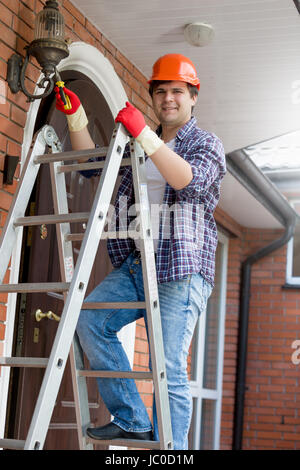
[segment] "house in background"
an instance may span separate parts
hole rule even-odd
[[[191,58],[197,67],[201,83],[199,99],[194,112],[199,126],[217,134],[223,141],[227,157],[228,172],[223,181],[220,202],[215,214],[219,232],[217,255],[216,284],[206,312],[198,322],[190,352],[189,370],[194,409],[190,438],[190,449],[300,449],[299,363],[300,359],[300,313],[299,222],[299,178],[300,156],[299,127],[300,107],[299,92],[300,66],[298,58],[299,42],[299,1],[189,0],[176,5],[168,0],[151,2],[115,0],[113,9],[110,1],[62,0],[58,3],[65,20],[71,55],[59,64],[60,73],[67,86],[79,95],[88,115],[90,132],[97,143],[107,146],[114,124],[114,117],[127,99],[142,111],[152,129],[157,123],[151,105],[147,82],[153,62],[167,52],[179,52]],[[7,61],[14,52],[24,55],[23,47],[33,40],[34,18],[46,2],[38,0],[0,0],[1,9],[0,26],[2,41],[0,48],[0,174],[5,179],[7,155],[19,157],[20,161],[12,184],[0,183],[0,229],[2,229],[16,188],[18,176],[35,132],[46,123],[53,125],[65,150],[71,149],[65,118],[55,110],[53,95],[29,104],[22,93],[12,94],[6,83]],[[0,355],[48,357],[57,324],[48,320],[36,321],[35,311],[39,308],[61,313],[62,301],[61,296],[51,293],[0,296]],[[43,374],[39,369],[10,369],[2,367],[0,373],[0,436],[24,439]],[[22,282],[56,281],[58,274],[54,228],[48,227],[48,236],[43,240],[38,229],[26,229],[16,245],[5,281]],[[45,444],[46,449],[77,449],[77,440],[70,370],[67,366]],[[140,371],[148,367],[148,351],[144,324],[140,321],[122,331],[121,338],[134,368]],[[90,207],[97,184],[97,178],[86,180],[76,173],[67,179],[70,211],[87,211]],[[49,173],[42,169],[28,207],[28,214],[51,213]],[[184,40],[184,25],[195,21],[210,23],[216,32],[213,41],[206,47],[193,47]],[[97,392],[95,381],[89,382],[89,396],[92,421],[100,425],[111,419]],[[102,241],[89,289],[112,269]],[[26,73],[26,86],[34,93],[41,71],[36,62],[31,61]],[[152,382],[141,382],[138,386],[151,415]],[[74,242],[74,258],[78,255],[80,243]]]

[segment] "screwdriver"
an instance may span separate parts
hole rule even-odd
[[[59,89],[59,93],[61,98],[64,105],[64,109],[67,110],[73,109],[72,108],[72,107],[69,97],[65,94],[63,89],[65,84],[61,79],[57,71],[56,72],[56,78],[57,80],[56,85]]]

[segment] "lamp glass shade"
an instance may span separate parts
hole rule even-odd
[[[35,27],[34,36],[35,40],[44,39],[55,39],[64,41],[65,35],[64,19],[62,15],[59,11],[57,7],[57,3],[53,1],[47,1],[46,5],[42,11],[40,11],[36,17],[35,23]]]

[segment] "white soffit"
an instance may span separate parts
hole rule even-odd
[[[271,229],[283,228],[282,224],[257,200],[248,192],[246,188],[239,183],[228,171],[222,182],[221,191],[221,195],[219,203],[219,207],[233,218],[237,222],[242,226],[250,228]]]
[[[132,61],[146,77],[150,77],[152,65],[158,57],[166,53],[175,52],[185,54],[193,60],[197,68],[201,83],[200,95],[195,111],[199,126],[217,134],[223,141],[226,153],[298,129],[300,120],[300,62],[299,58],[300,42],[300,17],[293,0],[184,0],[177,2],[169,0],[70,0],[130,61]],[[207,22],[213,26],[215,33],[213,42],[205,47],[191,46],[184,41],[184,26],[195,21]]]

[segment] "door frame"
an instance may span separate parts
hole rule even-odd
[[[190,381],[191,392],[194,403],[192,438],[193,445],[193,449],[200,450],[202,415],[202,403],[204,399],[214,400],[216,403],[214,425],[214,446],[212,450],[218,450],[220,445],[221,411],[222,401],[223,379],[224,346],[225,330],[226,301],[227,283],[227,272],[228,250],[229,238],[219,230],[218,235],[218,239],[222,246],[221,261],[219,307],[219,323],[218,346],[218,353],[217,361],[218,367],[216,379],[216,390],[203,388],[205,351],[206,323],[206,312],[200,316],[199,321],[196,327],[196,369],[195,374],[197,379]]]
[[[70,70],[78,71],[90,78],[99,89],[107,103],[114,118],[122,107],[123,108],[128,99],[121,81],[112,65],[109,61],[98,49],[91,45],[83,42],[74,42],[69,47],[70,55],[60,63],[58,67],[59,72]],[[17,294],[8,294],[7,306],[5,337],[3,344],[3,350],[1,354],[8,357],[12,354],[15,319],[17,300]],[[24,163],[32,141],[35,124],[40,104],[40,100],[35,100],[30,106],[27,115],[21,153],[21,170]],[[2,367],[0,375],[0,437],[4,436],[5,430],[10,374],[10,367]],[[118,335],[128,356],[130,362],[132,365],[134,355],[135,323],[125,327]],[[22,244],[22,231],[20,231],[12,254],[9,283],[17,283],[19,274]],[[39,88],[36,87],[34,94],[39,94]],[[38,83],[43,76],[39,76]]]

